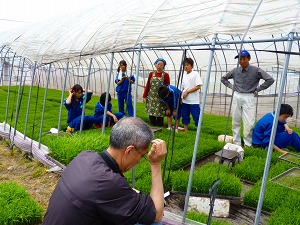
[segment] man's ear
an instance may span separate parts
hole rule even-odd
[[[134,150],[134,146],[133,145],[129,145],[125,150],[125,155],[127,155],[132,151]]]

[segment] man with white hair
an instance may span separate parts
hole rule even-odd
[[[112,128],[110,136],[110,143],[109,148],[99,154],[92,151],[84,151],[74,158],[67,167],[62,176],[50,199],[49,205],[44,220],[43,225],[88,225],[113,224],[132,225],[137,223],[142,224],[159,224],[163,216],[164,204],[164,193],[161,172],[161,162],[167,152],[165,141],[158,139],[153,140],[153,134],[150,128],[145,122],[138,118],[132,117],[128,117],[120,120]],[[122,173],[129,170],[139,163],[142,158],[146,158],[147,154],[150,165],[152,177],[152,183],[150,195],[139,193],[130,187]],[[148,151],[151,142],[152,148]]]

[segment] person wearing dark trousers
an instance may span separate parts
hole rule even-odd
[[[106,92],[100,96],[100,98],[99,102],[96,103],[94,114],[95,122],[95,128],[101,128],[103,123],[104,114],[105,106]],[[113,113],[112,110],[111,96],[112,95],[108,94],[108,100],[106,118],[106,126],[111,126],[116,123],[124,116],[122,112]]]
[[[132,93],[132,87],[131,87],[135,82],[135,78],[134,76],[127,73],[127,64],[125,60],[121,60],[119,63],[119,68],[118,66],[115,82],[117,85],[116,89],[118,101],[119,112],[123,113],[124,117],[126,114],[124,107],[124,103],[126,104],[126,108],[128,113],[128,116],[132,117],[134,113],[132,102],[132,96],[131,91]]]
[[[286,121],[288,118],[293,116],[293,109],[290,105],[286,104],[281,104],[280,112],[279,114],[276,134],[274,144],[274,150],[282,153],[286,153],[286,151],[282,149],[289,146],[293,147],[296,151],[300,152],[300,138],[298,134],[294,131],[290,129]],[[272,113],[268,113],[261,118],[254,127],[252,139],[252,143],[254,147],[264,148],[268,147],[270,140],[271,133],[274,120],[274,112]]]
[[[158,58],[154,63],[156,67],[156,71],[150,72],[148,78],[145,89],[144,90],[143,96],[143,100],[146,104],[145,112],[149,115],[150,124],[154,126],[158,126],[161,127],[163,126],[165,111],[165,106],[158,95],[158,90],[161,86],[170,84],[170,77],[168,73],[164,72],[164,69],[166,65],[166,61],[162,58]]]
[[[81,121],[82,113],[83,108],[84,98],[86,98],[86,103],[88,103],[91,99],[93,92],[89,89],[85,94],[85,92],[82,87],[78,84],[75,84],[69,91],[69,96],[64,100],[64,104],[65,106],[68,111],[68,117],[67,121],[68,125],[66,132],[69,133],[80,130]],[[94,117],[92,116],[88,116],[84,115],[83,120],[83,130],[86,130],[91,128],[94,124]]]

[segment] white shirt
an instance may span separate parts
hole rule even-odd
[[[182,96],[185,91],[194,87],[198,85],[202,86],[203,84],[199,73],[195,71],[193,71],[189,73],[184,72],[182,80],[181,91],[182,89]],[[182,102],[188,104],[199,104],[200,102],[200,89],[196,91],[188,94],[186,98],[187,99],[182,99]]]

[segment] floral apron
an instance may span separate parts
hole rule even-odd
[[[150,81],[150,87],[148,95],[146,99],[146,107],[145,112],[151,116],[162,117],[164,117],[165,113],[165,106],[163,103],[161,98],[159,97],[158,92],[159,87],[163,86],[164,84],[164,77],[165,73],[163,71],[162,73],[162,77],[155,77],[156,72],[152,72],[152,77]]]

